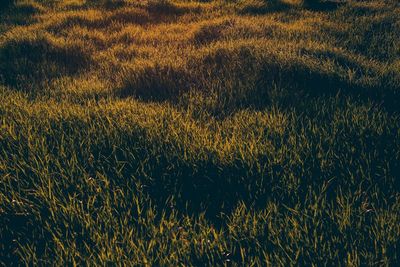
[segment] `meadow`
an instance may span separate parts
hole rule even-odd
[[[400,266],[400,3],[396,0],[350,0],[343,2],[287,0],[217,0],[213,1],[155,0],[1,0],[0,12],[0,265],[74,265],[183,266]]]

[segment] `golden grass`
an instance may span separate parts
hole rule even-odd
[[[246,265],[286,266],[291,265],[397,265],[399,261],[400,219],[399,175],[400,171],[400,95],[399,4],[395,1],[349,1],[343,5],[320,3],[310,5],[297,1],[153,1],[17,0],[0,11],[0,235],[0,264],[97,264],[193,266]]]

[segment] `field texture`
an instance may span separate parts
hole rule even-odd
[[[257,0],[183,1],[87,0],[0,0],[0,265],[98,265],[161,266],[400,266],[400,3],[396,0],[371,0],[338,2]]]

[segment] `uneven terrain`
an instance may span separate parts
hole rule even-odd
[[[104,265],[108,264],[150,266],[292,266],[360,266],[371,265],[396,266],[400,263],[400,5],[397,0],[371,0],[338,2],[258,0],[183,1],[87,0],[17,0],[1,2],[0,14],[0,264],[77,265]]]

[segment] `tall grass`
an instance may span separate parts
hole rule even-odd
[[[400,8],[395,1],[350,1],[333,9],[303,7],[299,1],[248,1],[123,1],[117,5],[88,1],[15,1],[15,6],[2,13],[0,45],[0,164],[0,263],[6,265],[19,264],[52,265],[85,264],[230,266],[345,265],[353,266],[376,265],[395,266],[399,264],[400,216],[400,120],[399,113],[400,61],[398,16]],[[23,21],[17,19],[21,4],[34,10]]]

